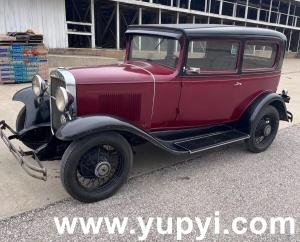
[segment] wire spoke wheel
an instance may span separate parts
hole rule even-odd
[[[109,132],[107,133],[97,134],[73,141],[64,154],[62,158],[61,171],[61,179],[65,189],[74,198],[83,202],[95,202],[109,197],[117,191],[127,180],[132,164],[133,156],[131,147],[127,140],[118,133]]]
[[[77,178],[80,185],[85,188],[90,189],[96,189],[104,185],[109,182],[113,182],[114,178],[120,176],[120,172],[122,168],[122,158],[119,152],[111,145],[106,144],[104,145],[99,145],[88,150],[81,158],[78,165],[77,174]]]

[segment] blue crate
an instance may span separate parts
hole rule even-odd
[[[4,68],[0,69],[0,71],[10,71],[12,69],[10,68]]]
[[[41,67],[40,63],[46,63],[49,61],[45,57],[41,58],[40,56],[36,56],[32,54],[32,49],[37,47],[34,45],[28,45],[20,43],[13,43],[10,47],[6,48],[0,48],[0,60],[1,62],[1,57],[9,59],[4,63],[0,63],[0,68],[1,76],[3,81],[14,81],[17,83],[26,82],[30,82],[33,76],[39,72]]]

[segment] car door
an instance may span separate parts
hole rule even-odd
[[[177,123],[181,126],[192,127],[217,124],[231,121],[232,114],[238,102],[235,93],[240,84],[240,77],[238,73],[239,54],[241,43],[237,40],[221,39],[196,39],[189,41],[189,46],[184,69],[181,78],[182,85],[181,94],[179,105],[179,114],[177,118]]]
[[[248,39],[245,43],[242,66],[240,83],[243,84],[238,88],[238,92],[236,92],[236,97],[240,101],[234,113],[234,118],[239,119],[240,117],[254,99],[262,93],[266,91],[272,92],[276,92],[277,87],[280,79],[280,68],[278,68],[278,63],[280,59],[283,54],[279,52],[280,48],[278,42],[269,39],[265,40]]]

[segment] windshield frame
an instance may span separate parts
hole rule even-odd
[[[180,37],[175,37],[168,35],[160,34],[146,33],[140,32],[136,32],[138,33],[130,33],[127,37],[127,41],[126,56],[125,60],[126,62],[137,61],[146,62],[152,64],[156,64],[170,69],[175,70],[179,69],[181,65],[184,46],[183,45],[183,40],[182,36]],[[175,66],[173,66],[165,65],[159,62],[154,60],[154,61],[144,58],[132,58],[132,41],[134,36],[154,36],[160,38],[168,39],[177,40],[180,48],[177,62]]]

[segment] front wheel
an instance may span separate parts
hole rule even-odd
[[[251,132],[250,136],[251,136],[249,140],[246,141],[246,143],[248,150],[252,152],[257,153],[261,152],[267,149],[272,143],[276,136],[278,130],[279,124],[279,114],[276,108],[272,106],[269,105],[262,109],[259,113],[255,119],[253,123]]]
[[[109,197],[115,193],[127,180],[132,164],[133,156],[131,147],[124,137],[116,133],[105,133],[97,135],[91,136],[72,142],[62,157],[61,170],[61,177],[62,183],[67,192],[74,198],[82,202],[95,202]]]

